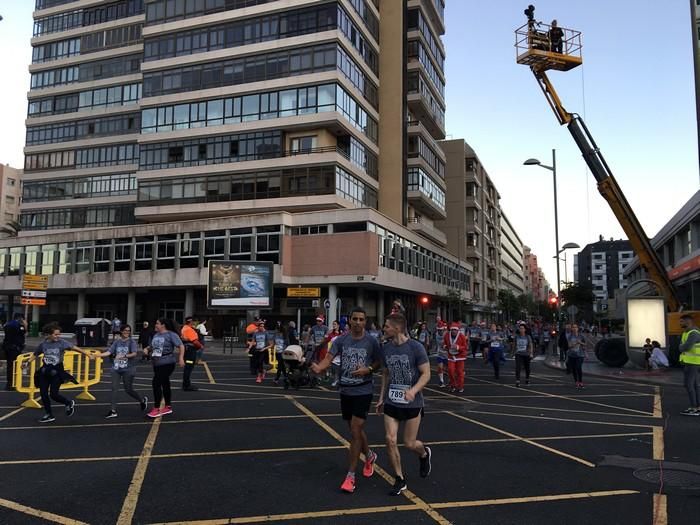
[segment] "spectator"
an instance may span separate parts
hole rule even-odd
[[[655,370],[661,367],[669,367],[669,362],[668,358],[661,348],[659,341],[652,341],[652,352],[649,361],[651,368]]]
[[[154,333],[154,332],[150,327],[148,321],[144,321],[143,324],[142,329],[140,333],[138,342],[143,352],[142,357],[142,361],[150,360],[150,356],[144,350],[149,346]]]
[[[7,379],[6,390],[10,391],[15,390],[13,383],[14,363],[17,357],[23,352],[25,345],[25,337],[27,329],[27,323],[22,314],[15,314],[14,319],[8,322],[4,326],[4,339],[2,347],[5,353],[6,357]]]

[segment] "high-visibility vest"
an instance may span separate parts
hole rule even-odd
[[[696,365],[700,366],[700,343],[696,343],[692,348],[687,351],[681,353],[679,361],[686,364]],[[687,340],[690,334],[694,332],[700,334],[700,330],[693,328],[683,333],[681,339],[681,344],[684,344]]]

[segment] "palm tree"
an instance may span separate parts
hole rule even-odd
[[[11,237],[17,237],[19,232],[21,231],[21,224],[17,221],[14,220],[7,222],[4,226],[0,227],[0,236]]]

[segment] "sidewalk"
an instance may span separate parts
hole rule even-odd
[[[584,377],[588,375],[623,381],[636,382],[662,386],[683,386],[683,370],[680,368],[670,368],[648,371],[643,370],[633,365],[629,362],[622,368],[616,368],[610,367],[596,360],[595,357],[587,357],[584,363],[583,368]],[[550,368],[565,371],[566,367],[565,362],[560,361],[558,356],[553,356],[549,355],[544,359],[544,364]]]

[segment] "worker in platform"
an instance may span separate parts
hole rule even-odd
[[[563,40],[564,34],[562,29],[558,25],[557,20],[552,20],[551,25],[549,32],[550,47],[550,51],[558,53],[562,53],[563,47]]]

